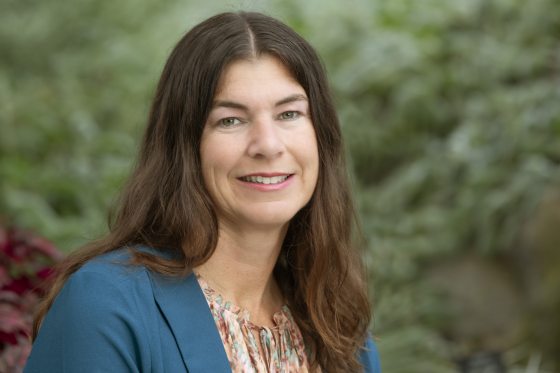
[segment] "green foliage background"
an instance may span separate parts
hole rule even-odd
[[[386,372],[455,372],[454,360],[481,350],[498,349],[512,372],[531,364],[544,372],[560,369],[560,266],[559,247],[560,167],[560,3],[555,0],[452,0],[248,1],[196,2],[192,1],[74,0],[40,1],[3,0],[0,5],[0,212],[9,222],[36,230],[67,252],[106,231],[106,214],[130,169],[158,75],[172,46],[187,29],[213,13],[226,10],[257,10],[279,17],[307,38],[320,51],[331,78],[353,168],[354,183],[368,246],[367,256],[376,308],[374,328]],[[470,276],[478,277],[486,264],[507,277],[507,291],[492,293],[491,298],[514,293],[515,322],[506,328],[515,332],[496,343],[488,343],[490,303],[481,314],[466,311],[460,301],[472,288],[452,276],[443,280],[458,285],[450,291],[437,276],[442,267],[457,268],[463,263],[477,263]],[[466,332],[457,325],[472,322],[478,333]]]

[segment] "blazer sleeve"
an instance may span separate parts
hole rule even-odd
[[[361,352],[360,359],[365,372],[368,373],[381,373],[381,368],[380,364],[379,355],[375,344],[370,336],[368,336],[363,351]]]
[[[138,372],[142,370],[141,356],[150,356],[144,350],[149,347],[143,344],[147,336],[143,334],[143,330],[134,297],[124,283],[103,273],[79,271],[69,279],[56,299],[43,322],[24,371],[26,373],[53,372],[78,372],[82,373],[105,372]]]

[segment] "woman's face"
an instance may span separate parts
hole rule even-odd
[[[251,228],[270,228],[284,226],[311,198],[317,182],[319,162],[315,132],[310,116],[308,99],[304,90],[281,63],[273,57],[265,55],[257,59],[235,61],[226,68],[220,80],[211,111],[202,134],[200,149],[203,176],[206,187],[214,203],[220,224],[227,224],[238,229]]]

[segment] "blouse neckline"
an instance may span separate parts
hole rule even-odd
[[[279,310],[272,315],[272,319],[274,322],[274,326],[258,325],[251,321],[251,316],[250,311],[235,304],[231,301],[225,299],[221,294],[211,287],[205,279],[200,274],[194,273],[209,303],[217,304],[221,310],[232,315],[235,318],[241,323],[245,324],[252,329],[259,330],[266,330],[277,331],[289,329],[290,324],[294,321],[288,306],[285,302]]]
[[[195,276],[206,299],[220,335],[233,372],[238,373],[257,372],[280,373],[305,373],[309,371],[306,349],[301,332],[292,316],[287,303],[272,315],[272,326],[261,326],[254,324],[251,320],[249,311],[227,300],[219,293],[212,288],[205,279],[195,272]]]

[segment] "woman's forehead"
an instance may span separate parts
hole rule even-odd
[[[223,101],[266,98],[277,101],[282,100],[290,96],[294,96],[307,97],[304,89],[285,66],[278,58],[268,55],[264,55],[254,59],[247,59],[237,60],[231,63],[225,68],[219,81],[214,99],[214,103],[218,101]]]

